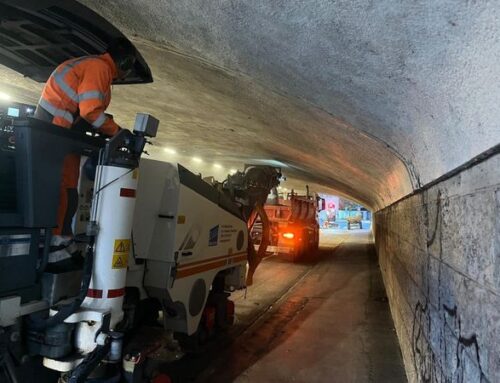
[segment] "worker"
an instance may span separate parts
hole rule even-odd
[[[50,122],[63,128],[72,128],[79,119],[83,119],[99,132],[109,136],[115,135],[121,128],[105,112],[111,100],[111,85],[113,80],[122,79],[129,75],[135,64],[136,56],[135,48],[126,38],[117,38],[109,46],[106,52],[100,55],[80,57],[68,60],[59,65],[51,75],[46,83],[35,111],[35,118]],[[57,227],[53,230],[49,258],[49,263],[59,262],[72,257],[75,249],[71,225],[73,217],[77,209],[78,201],[77,187],[79,178],[80,156],[76,154],[69,154],[64,158],[61,179],[59,205],[57,215]]]

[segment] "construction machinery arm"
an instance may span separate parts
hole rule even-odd
[[[254,165],[245,165],[245,170],[228,176],[227,180],[222,185],[222,189],[240,208],[241,214],[246,221],[249,232],[250,232],[258,216],[262,223],[262,239],[257,251],[255,250],[253,242],[250,235],[248,236],[249,240],[248,247],[248,259],[249,267],[246,280],[248,286],[252,284],[253,280],[253,275],[257,267],[265,255],[270,239],[270,230],[269,221],[263,206],[266,201],[268,196],[272,189],[278,186],[282,176],[280,168],[270,166]]]
[[[259,247],[256,252],[252,238],[249,234],[248,249],[248,262],[249,266],[246,278],[246,285],[249,286],[253,284],[253,276],[257,267],[265,256],[267,248],[270,242],[270,227],[269,220],[263,206],[263,204],[257,203],[247,224],[249,233],[252,229],[258,216],[260,216],[262,227],[262,235]]]

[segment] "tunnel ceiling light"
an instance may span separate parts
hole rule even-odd
[[[222,165],[218,164],[219,163],[215,163],[214,162],[213,167],[218,169],[222,169]]]
[[[0,91],[0,100],[9,101],[11,98],[12,97],[8,94]]]
[[[174,149],[170,148],[164,148],[163,151],[169,154],[175,155],[178,152]]]
[[[193,157],[192,156],[192,161],[198,163],[200,163],[204,161],[199,157],[195,157],[197,156]]]

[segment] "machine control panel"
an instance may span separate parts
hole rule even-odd
[[[32,116],[34,112],[34,106],[20,103],[10,103],[8,104],[0,104],[0,151],[11,151],[15,149],[15,138],[14,121],[19,118],[23,118]]]

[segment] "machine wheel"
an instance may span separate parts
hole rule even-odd
[[[316,258],[317,243],[316,242],[315,233],[313,230],[312,232],[308,230],[307,232],[306,230],[307,240],[307,247],[305,255],[305,259],[308,261],[314,261]]]
[[[309,237],[308,232],[304,230],[301,235],[302,240],[298,246],[296,247],[293,258],[293,262],[301,262],[306,261],[309,255]]]
[[[310,247],[310,251],[309,249],[311,259],[316,260],[318,255],[319,245],[319,237],[318,233],[314,233],[314,239]]]
[[[292,262],[299,262],[303,260],[304,253],[303,246],[301,245],[296,245],[293,250],[292,255]]]
[[[203,349],[202,348],[203,344],[205,344],[208,339],[205,332],[199,327],[196,332],[191,335],[189,335],[182,333],[178,334],[176,337],[179,341],[183,350],[190,354],[196,355],[202,353]]]
[[[210,337],[210,333],[209,332],[204,326],[200,326],[197,331],[196,336],[197,334],[197,342],[199,346],[205,345],[208,341]]]

